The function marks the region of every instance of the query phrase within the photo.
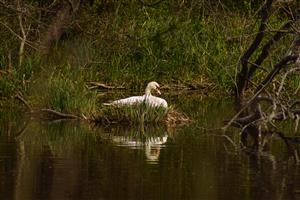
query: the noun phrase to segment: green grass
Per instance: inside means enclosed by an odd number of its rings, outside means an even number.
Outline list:
[[[68,66],[60,66],[59,65],[60,69],[55,69],[53,73],[49,72],[50,75],[46,76],[45,73],[41,73],[41,76],[33,81],[35,85],[32,85],[31,95],[34,99],[38,99],[36,103],[40,106],[39,107],[47,108],[62,112],[76,114],[80,116],[83,114],[86,116],[90,115],[96,108],[96,92],[88,90],[85,84],[84,76],[80,75],[85,72],[83,72],[79,69],[71,69],[71,67],[67,65]]]
[[[6,70],[8,65],[6,56],[13,45],[12,60],[14,68],[13,76],[9,77],[5,74],[0,76],[0,96],[13,96],[16,92],[21,91],[33,106],[49,108],[68,113],[89,113],[95,110],[96,93],[85,89],[86,81],[96,81],[112,85],[124,85],[127,89],[136,90],[143,90],[144,85],[148,82],[154,80],[162,84],[177,82],[192,83],[200,83],[212,85],[215,93],[229,91],[233,88],[239,59],[242,54],[254,38],[253,34],[257,28],[251,11],[243,12],[234,9],[208,10],[201,3],[187,4],[178,7],[179,3],[163,1],[155,7],[143,6],[135,1],[115,2],[107,2],[106,8],[103,2],[97,1],[91,6],[84,7],[78,18],[78,23],[83,31],[69,30],[64,39],[58,42],[48,56],[41,56],[26,46],[25,59],[22,66],[17,67],[18,59],[17,51],[19,42],[17,38],[7,38],[11,34],[6,30],[1,33],[2,38],[0,48],[1,55],[0,60],[1,70]],[[270,61],[278,59],[286,49],[286,43],[290,41],[288,37],[278,44],[279,48],[272,57],[266,61],[267,68],[271,68]],[[274,29],[279,27],[284,18],[275,18],[268,25]],[[254,78],[261,79],[264,74],[259,74]],[[251,7],[250,4],[243,7]]]
[[[101,123],[114,123],[135,124],[142,124],[146,123],[147,124],[151,123],[155,124],[165,122],[167,116],[171,109],[160,108],[156,108],[148,106],[145,104],[135,104],[137,105],[127,106],[123,106],[119,107],[113,106],[104,106],[97,111],[94,116],[94,121]]]

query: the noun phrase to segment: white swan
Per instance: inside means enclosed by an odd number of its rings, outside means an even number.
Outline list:
[[[169,135],[162,135],[158,137],[146,137],[145,140],[141,140],[141,138],[134,138],[123,136],[112,136],[112,141],[119,146],[121,146],[128,147],[133,149],[142,148],[142,146],[145,150],[145,153],[147,160],[148,163],[153,164],[157,163],[159,159],[160,154],[160,150],[165,146],[163,145],[167,142],[168,136]]]
[[[160,87],[158,83],[154,81],[153,81],[149,83],[148,84],[145,90],[145,94],[142,96],[134,96],[123,99],[116,100],[110,103],[105,103],[102,105],[110,105],[123,106],[128,105],[139,104],[144,103],[152,107],[159,107],[168,108],[168,105],[166,100],[162,98],[161,98],[151,95],[151,90],[155,90],[158,94],[161,94],[159,90],[159,86]]]

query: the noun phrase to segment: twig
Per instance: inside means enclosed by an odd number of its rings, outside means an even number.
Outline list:
[[[294,73],[294,71],[300,70],[300,67],[295,67],[297,68],[293,68],[287,71],[282,78],[282,80],[280,84],[280,86],[276,94],[276,96],[280,96],[279,95],[283,87],[285,80],[289,74]]]
[[[22,41],[23,39],[21,36],[16,33],[6,24],[0,21],[0,25],[1,24],[5,27],[15,36]],[[26,40],[25,43],[32,48],[36,50],[38,50],[38,48],[33,45],[33,42]]]

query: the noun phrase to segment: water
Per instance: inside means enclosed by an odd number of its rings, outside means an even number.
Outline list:
[[[289,155],[283,142],[273,139],[270,145],[270,150],[264,154],[246,153],[237,148],[218,131],[208,131],[202,127],[215,128],[222,126],[222,120],[232,115],[230,102],[209,100],[198,98],[185,98],[181,96],[171,96],[172,101],[176,103],[177,107],[192,116],[196,121],[193,125],[179,128],[167,128],[163,126],[153,127],[127,127],[117,126],[98,127],[76,121],[60,121],[50,122],[40,121],[27,117],[9,117],[7,112],[0,115],[1,126],[0,145],[0,199],[20,199],[24,200],[45,199],[161,199],[295,199],[300,199],[300,172],[299,165],[295,164]],[[227,133],[232,141],[238,143],[240,135],[232,129]]]

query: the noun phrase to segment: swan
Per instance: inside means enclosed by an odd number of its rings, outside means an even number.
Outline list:
[[[134,138],[123,136],[114,136],[111,138],[113,143],[117,144],[119,146],[123,146],[128,147],[132,149],[135,149],[143,147],[145,149],[145,153],[147,160],[148,163],[153,164],[158,162],[160,154],[160,151],[164,146],[167,141],[168,137],[168,135],[162,135],[158,137],[146,137],[144,141],[138,138]]]
[[[134,96],[122,99],[116,100],[112,102],[108,103],[104,103],[103,105],[111,105],[122,106],[138,104],[144,103],[152,107],[159,107],[168,108],[168,105],[166,100],[162,98],[154,96],[151,93],[152,90],[154,90],[159,94],[161,94],[160,90],[159,92],[159,87],[160,87],[158,83],[154,81],[153,81],[149,83],[148,84],[145,90],[145,94],[142,96]]]

